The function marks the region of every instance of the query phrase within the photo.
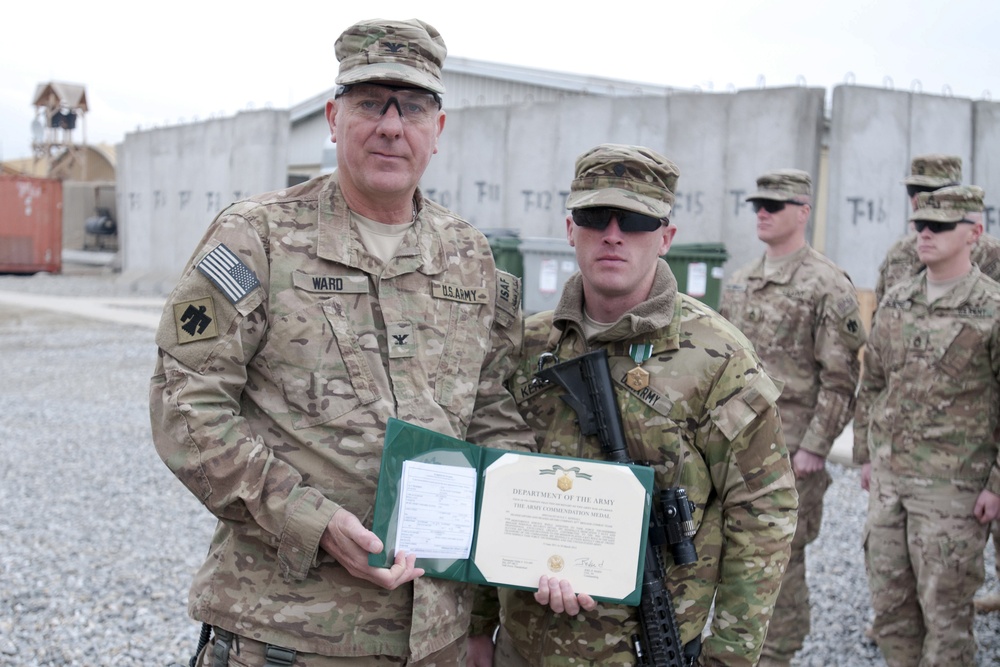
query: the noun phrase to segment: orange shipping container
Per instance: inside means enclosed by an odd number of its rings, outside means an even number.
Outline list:
[[[22,176],[0,175],[0,273],[33,273],[43,271],[57,273],[61,271],[62,240],[62,182],[57,180]]]

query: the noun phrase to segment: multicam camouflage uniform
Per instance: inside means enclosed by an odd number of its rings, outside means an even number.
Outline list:
[[[911,233],[896,241],[890,248],[880,268],[875,293],[877,302],[881,301],[888,289],[922,272],[926,268],[917,256],[916,246],[917,234]],[[984,274],[995,280],[1000,281],[1000,239],[984,233],[973,248],[971,258]]]
[[[879,274],[875,290],[876,305],[881,301],[888,289],[922,272],[925,268],[917,253],[916,247],[917,235],[912,232],[897,240],[891,247],[879,268]],[[923,188],[938,188],[956,185],[962,181],[961,160],[958,156],[930,154],[915,156],[911,162],[911,174],[902,182],[908,186],[917,186]],[[971,259],[985,275],[1000,282],[1000,239],[984,233],[973,248]],[[995,594],[977,601],[984,611],[1000,611],[1000,595]],[[993,523],[991,530],[995,547],[1000,544],[1000,520]],[[996,574],[1000,579],[1000,557],[996,561]]]
[[[384,265],[363,247],[335,174],[235,204],[216,217],[170,298],[156,338],[160,353],[150,392],[153,433],[159,455],[191,491],[220,519],[214,541],[190,593],[192,617],[263,642],[326,656],[408,656],[413,661],[456,641],[468,630],[471,597],[466,585],[424,577],[391,592],[356,578],[317,545],[336,509],[343,507],[370,527],[384,430],[390,416],[473,442],[495,446],[533,446],[533,441],[503,384],[513,369],[513,352],[520,346],[519,282],[497,270],[484,235],[446,210],[415,194],[416,219],[392,261]],[[208,268],[229,260],[229,280]],[[225,290],[212,283],[204,271],[214,274]]]
[[[890,288],[881,303],[865,353],[865,371],[860,387],[854,429],[854,458],[857,463],[871,463],[870,499],[865,535],[866,558],[875,617],[872,631],[889,665],[976,665],[972,598],[984,579],[983,551],[989,530],[972,515],[977,497],[984,488],[1000,495],[1000,450],[996,439],[1000,408],[1000,286],[974,266],[969,274],[937,301],[927,303],[926,276],[922,273]]]
[[[856,293],[846,273],[808,245],[796,252],[772,275],[764,276],[764,257],[737,271],[725,284],[719,311],[752,341],[767,373],[785,383],[778,404],[786,443],[791,456],[801,448],[826,459],[834,441],[853,416],[854,394],[860,371],[858,351],[866,340]],[[822,519],[823,497],[831,481],[826,469],[796,480],[799,497],[798,526],[793,543],[790,562],[784,578],[763,653],[778,664],[789,661],[802,646],[810,628],[810,606],[806,576],[805,547],[819,536]]]
[[[523,358],[510,385],[523,416],[534,429],[541,452],[603,459],[597,436],[581,436],[571,409],[560,398],[560,387],[532,388],[531,383],[541,353],[553,352],[562,360],[573,358],[598,345],[608,349],[618,402],[632,458],[654,464],[658,488],[682,485],[696,505],[698,563],[675,567],[668,550],[663,551],[668,570],[667,581],[680,622],[682,641],[687,642],[702,634],[714,598],[715,615],[698,664],[705,665],[749,666],[756,663],[795,527],[796,493],[774,403],[779,390],[762,370],[750,345],[738,331],[701,303],[677,292],[676,282],[665,262],[660,259],[650,297],[588,345],[583,336],[582,279],[579,274],[569,280],[556,310],[527,318]],[[635,607],[605,604],[574,617],[555,613],[535,602],[531,593],[502,588],[503,625],[521,656],[532,665],[582,665],[621,666],[634,664],[635,656],[629,638],[640,631]],[[637,364],[628,354],[631,343],[652,345],[652,356],[641,365],[650,375],[648,387],[637,391],[624,384],[624,375]]]

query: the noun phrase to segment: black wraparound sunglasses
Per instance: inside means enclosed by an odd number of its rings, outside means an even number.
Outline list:
[[[959,221],[953,222],[944,222],[920,220],[912,221],[917,232],[922,232],[928,228],[932,233],[936,234],[956,229],[957,225],[961,223],[974,224],[976,222],[964,218]]]
[[[660,228],[665,223],[661,219],[626,210],[608,207],[592,207],[586,208],[573,209],[571,214],[575,224],[581,227],[603,230],[609,225],[612,216],[618,221],[618,225],[621,231],[626,233],[633,232],[652,232]]]
[[[772,214],[782,211],[787,205],[801,206],[805,206],[805,203],[796,201],[780,201],[759,199],[751,200],[751,203],[755,214],[757,213],[762,209]]]

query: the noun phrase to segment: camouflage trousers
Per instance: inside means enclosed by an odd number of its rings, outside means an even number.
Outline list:
[[[296,653],[291,667],[466,667],[466,648],[467,636],[463,636],[459,640],[420,660],[415,661],[399,656],[350,656],[334,657],[300,652]],[[233,636],[227,660],[224,664],[228,667],[263,667],[267,666],[266,644],[242,636]],[[213,637],[198,656],[197,667],[217,667],[214,655],[219,637],[213,631]]]
[[[529,661],[524,658],[514,647],[509,634],[503,626],[501,626],[498,633],[493,659],[493,667],[531,667]]]
[[[784,575],[762,650],[762,664],[787,665],[802,646],[811,626],[811,614],[806,574],[806,546],[819,536],[822,520],[824,495],[832,481],[829,473],[825,469],[795,481],[799,497],[798,521],[792,544],[790,560]]]
[[[888,667],[975,666],[977,646],[973,634],[973,597],[984,580],[984,549],[990,526],[978,523],[972,511],[983,484],[963,480],[932,480],[899,476],[873,465],[870,488],[868,515],[864,539],[866,564],[875,615],[872,631]]]
[[[539,654],[533,655],[531,660],[524,657],[514,646],[513,641],[505,628],[501,626],[499,630],[493,656],[492,667],[549,667],[554,665],[560,667],[619,667],[626,665],[630,666],[635,664],[634,654],[615,653],[610,659],[599,662],[601,663],[569,657],[546,656]]]

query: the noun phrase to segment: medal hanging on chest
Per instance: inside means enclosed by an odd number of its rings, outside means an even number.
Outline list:
[[[626,383],[632,390],[639,391],[646,388],[649,383],[649,372],[641,368],[641,364],[651,356],[652,352],[652,345],[646,344],[638,345],[634,344],[629,347],[629,356],[636,362],[636,367],[626,374]]]

